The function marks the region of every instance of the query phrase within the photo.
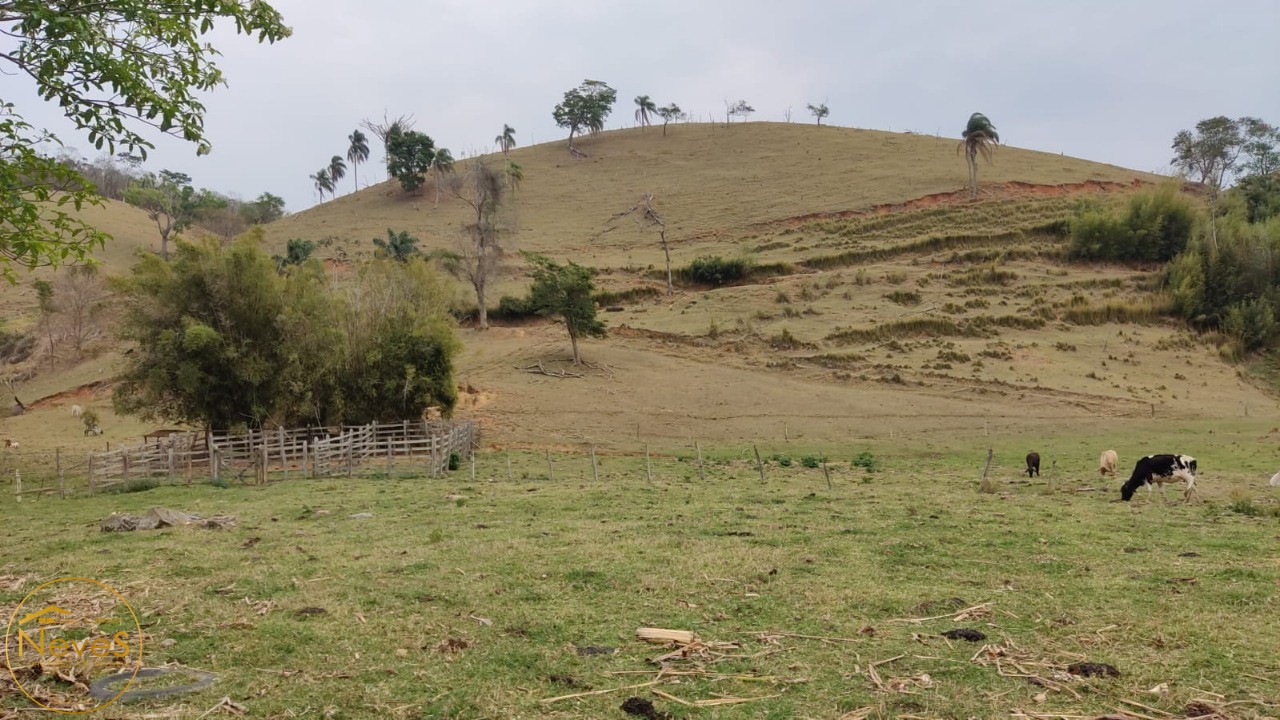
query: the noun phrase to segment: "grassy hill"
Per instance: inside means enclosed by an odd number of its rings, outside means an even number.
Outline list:
[[[594,266],[606,298],[610,339],[586,343],[587,368],[567,368],[568,343],[561,328],[538,319],[482,332],[463,329],[465,348],[458,375],[465,388],[459,414],[482,419],[489,443],[636,448],[645,440],[668,444],[766,439],[823,445],[908,439],[935,445],[993,433],[1043,439],[1064,432],[1095,433],[1177,420],[1186,428],[1245,415],[1267,423],[1277,405],[1208,347],[1165,319],[1158,274],[1140,268],[1066,262],[1063,237],[1053,231],[1081,198],[1116,199],[1158,177],[1083,160],[1007,147],[980,170],[980,197],[970,200],[956,141],[926,136],[792,124],[752,123],[731,126],[691,125],[607,132],[580,142],[587,157],[573,157],[560,141],[513,151],[526,176],[506,211],[514,247]],[[387,228],[415,233],[427,248],[451,248],[467,218],[466,205],[445,192],[436,206],[433,179],[419,195],[406,195],[394,181],[338,198],[266,227],[269,250],[277,253],[291,237],[331,241],[321,252],[331,257],[360,257]],[[619,215],[648,192],[665,218],[676,267],[704,255],[748,258],[760,271],[744,282],[720,288],[683,283],[673,296],[664,296],[657,233]],[[124,267],[132,237],[155,243],[142,215],[130,208],[110,207],[102,222],[118,222],[117,242],[103,257],[108,268]],[[5,434],[68,441],[35,413],[6,421]],[[35,379],[42,393],[73,387],[103,370],[95,365]],[[514,262],[489,298],[524,292],[523,268]],[[460,302],[474,302],[460,283]]]

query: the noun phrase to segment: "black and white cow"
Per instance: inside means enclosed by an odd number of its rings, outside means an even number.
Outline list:
[[[1137,489],[1145,485],[1150,491],[1152,484],[1158,485],[1163,493],[1164,483],[1179,481],[1185,483],[1184,499],[1189,499],[1195,488],[1197,465],[1195,458],[1185,455],[1159,454],[1142,457],[1136,464],[1132,476],[1121,488],[1122,501],[1130,501]]]

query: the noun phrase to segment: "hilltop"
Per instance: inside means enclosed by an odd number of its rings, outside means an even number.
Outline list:
[[[560,141],[512,151],[525,175],[506,214],[514,247],[596,267],[611,337],[584,344],[588,367],[569,368],[563,329],[535,318],[481,332],[464,327],[459,416],[480,418],[488,443],[636,448],[642,440],[681,446],[691,441],[796,440],[817,445],[910,439],[929,445],[995,432],[1041,437],[1160,426],[1174,419],[1186,426],[1275,412],[1275,403],[1215,352],[1164,318],[1159,275],[1147,268],[1066,262],[1061,227],[1081,198],[1110,202],[1160,178],[1131,170],[1040,152],[1002,146],[991,164],[981,165],[979,199],[969,199],[964,164],[952,139],[866,130],[750,122],[729,127],[693,124],[606,132],[579,142],[587,157],[573,157]],[[372,250],[371,238],[404,229],[422,239],[422,249],[451,248],[467,218],[466,205],[444,191],[437,207],[433,178],[418,195],[406,195],[396,182],[383,182],[265,226],[269,252],[280,252],[289,238],[331,241],[320,250],[337,267]],[[665,218],[676,268],[707,254],[748,259],[764,272],[726,288],[685,284],[666,297],[656,233],[620,215],[648,192]],[[33,380],[45,395],[103,375],[100,363]],[[5,434],[51,437],[38,429],[70,423],[38,412],[7,421]],[[528,280],[514,261],[490,297],[521,294]],[[118,268],[130,242],[120,238],[104,259]],[[136,435],[140,425],[120,419],[117,432]],[[475,303],[468,289],[459,283],[459,303]]]

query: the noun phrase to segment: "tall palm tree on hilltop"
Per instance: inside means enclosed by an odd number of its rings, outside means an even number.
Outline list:
[[[357,129],[349,137],[349,148],[346,155],[347,159],[351,164],[355,189],[358,190],[358,164],[367,161],[369,154],[369,148],[366,136],[361,131]]]
[[[435,152],[430,166],[436,177],[436,189],[435,206],[438,206],[440,195],[440,188],[445,175],[453,172],[454,168],[454,159],[447,148],[440,148]]]
[[[338,155],[333,155],[328,166],[329,175],[333,188],[333,192],[336,198],[336,188],[339,181],[345,176],[347,167],[342,157]]]
[[[981,113],[973,113],[969,119],[966,128],[962,134],[963,139],[957,149],[958,153],[963,148],[967,161],[972,198],[977,199],[977,158],[979,154],[990,164],[993,150],[999,145],[1000,139],[995,127],[987,117]]]
[[[516,132],[514,128],[504,123],[503,129],[502,133],[495,138],[495,142],[499,147],[505,158],[509,160],[509,151],[517,145],[514,136]]]
[[[635,114],[636,121],[641,125],[642,129],[651,124],[651,119],[653,115],[657,114],[658,109],[655,102],[647,95],[642,95],[635,98],[634,101],[637,107]]]

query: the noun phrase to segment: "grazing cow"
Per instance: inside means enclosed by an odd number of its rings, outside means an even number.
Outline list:
[[[1039,454],[1035,452],[1031,452],[1026,457],[1026,461],[1027,471],[1029,478],[1040,475],[1040,458]]]
[[[80,405],[76,404],[71,406],[71,414],[76,417],[82,417],[84,410]]]
[[[1122,500],[1129,502],[1139,487],[1146,485],[1150,492],[1152,484],[1158,485],[1163,495],[1164,483],[1178,481],[1185,482],[1184,500],[1189,499],[1195,489],[1197,463],[1194,458],[1186,455],[1160,454],[1143,457],[1136,463],[1132,476],[1121,488]]]
[[[6,438],[4,441],[4,446],[7,448],[15,448],[19,447],[19,442],[15,441],[10,438]]]
[[[1269,485],[1272,487],[1280,487],[1280,471],[1270,478]]]
[[[1118,456],[1115,450],[1107,450],[1100,455],[1099,466],[1100,474],[1104,477],[1108,475],[1115,476],[1118,463]]]

